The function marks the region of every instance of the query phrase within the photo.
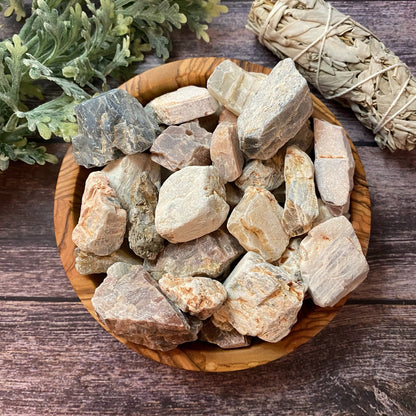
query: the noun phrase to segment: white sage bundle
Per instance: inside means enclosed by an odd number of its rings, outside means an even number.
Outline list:
[[[310,83],[315,86],[326,99],[335,99],[352,109],[362,124],[373,131],[377,143],[381,148],[413,150],[416,144],[416,80],[404,63],[367,29],[334,8],[323,0],[254,0],[248,18],[247,28],[257,35],[261,43],[282,59],[288,57],[295,61],[299,70]]]

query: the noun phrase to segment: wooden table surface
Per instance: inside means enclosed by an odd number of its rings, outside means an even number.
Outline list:
[[[368,256],[370,271],[367,279],[351,296],[336,318],[316,337],[282,359],[254,369],[230,373],[196,373],[164,366],[141,356],[114,339],[89,315],[76,296],[64,272],[56,247],[53,224],[53,200],[59,165],[33,166],[15,162],[0,178],[0,416],[59,415],[402,415],[415,416],[416,410],[416,151],[389,153],[375,146],[371,133],[364,129],[349,111],[332,102],[325,102],[342,123],[356,145],[366,171],[372,202],[372,231]],[[257,42],[253,34],[244,28],[251,1],[223,1],[229,8],[229,13],[215,20],[209,30],[212,43],[204,44],[186,32],[174,33],[172,60],[200,56],[223,56],[241,59],[272,67],[278,60]],[[372,30],[416,72],[416,1],[378,0],[335,0],[332,4]],[[48,143],[48,150],[62,159],[69,145],[56,140]],[[8,37],[17,26],[1,16],[0,38]],[[139,72],[162,63],[154,57],[138,68]]]

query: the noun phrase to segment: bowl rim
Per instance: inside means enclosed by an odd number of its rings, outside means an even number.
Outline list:
[[[91,303],[91,298],[97,285],[102,281],[102,275],[80,275],[75,268],[74,244],[72,240],[72,231],[78,220],[83,188],[86,178],[91,171],[76,164],[73,156],[71,144],[64,157],[58,175],[54,200],[54,224],[57,246],[65,272],[78,297],[89,312],[104,329],[121,342],[142,355],[160,363],[179,368],[196,371],[219,372],[247,369],[268,363],[286,355],[315,336],[334,318],[349,297],[344,297],[333,307],[321,308],[309,301],[305,301],[297,320],[288,336],[274,344],[259,340],[248,347],[237,349],[222,349],[217,346],[197,341],[181,345],[173,350],[165,352],[157,351],[128,341],[124,338],[110,332],[107,327],[98,320]],[[205,86],[208,78],[216,66],[226,58],[205,57],[180,60],[155,67],[135,76],[120,86],[144,104],[154,97],[186,85],[194,85]],[[351,221],[364,252],[366,256],[370,237],[371,223],[371,208],[369,191],[363,166],[355,147],[348,136],[355,162],[354,187],[351,196]],[[333,113],[317,98],[311,93],[314,107],[313,117],[317,117],[342,126]],[[269,73],[272,69],[245,61],[229,59],[248,71]]]

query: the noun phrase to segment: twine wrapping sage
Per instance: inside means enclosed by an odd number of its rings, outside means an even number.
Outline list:
[[[362,124],[373,131],[377,143],[381,148],[413,150],[416,144],[416,81],[408,67],[373,34],[369,30],[334,8],[323,0],[254,0],[248,18],[247,28],[258,36],[260,42],[282,59],[289,57],[295,61],[299,70],[310,83],[315,86],[326,99],[334,99],[351,108]]]

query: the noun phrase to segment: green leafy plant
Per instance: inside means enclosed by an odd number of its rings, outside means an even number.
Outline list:
[[[172,30],[182,28],[185,24],[195,33],[197,38],[208,42],[207,24],[221,13],[225,13],[228,9],[217,0],[139,0],[101,0],[98,5],[90,1],[34,0],[32,4],[31,14],[25,21],[19,33],[0,43],[0,170],[6,170],[10,160],[21,160],[29,164],[51,162],[56,162],[55,156],[46,153],[46,148],[28,139],[38,136],[47,140],[56,135],[68,141],[76,134],[77,129],[73,106],[95,94],[106,89],[109,75],[116,76],[144,58],[145,54],[152,52],[164,59],[168,58],[172,47],[170,37]],[[5,15],[15,14],[17,21],[26,16],[21,0],[0,1],[6,7]],[[52,84],[63,92],[57,97],[50,100],[44,99],[44,93]]]

